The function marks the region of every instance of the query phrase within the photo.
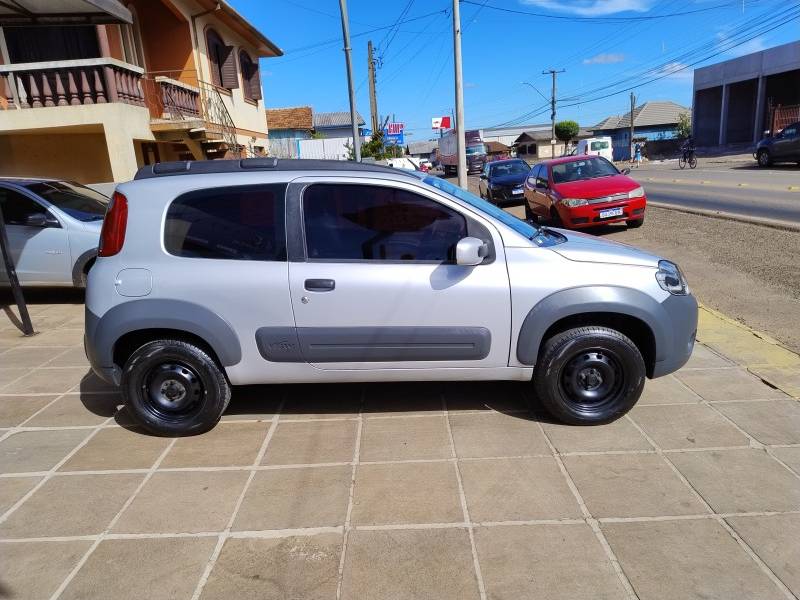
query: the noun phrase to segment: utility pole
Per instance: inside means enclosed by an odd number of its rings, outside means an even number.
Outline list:
[[[462,64],[461,49],[461,32],[459,0],[453,0],[453,26],[454,48],[454,68],[456,111],[456,116],[457,163],[458,185],[464,189],[468,189],[465,134],[463,96]]]
[[[565,69],[558,70],[551,69],[542,71],[542,74],[551,74],[552,78],[551,103],[551,158],[555,158],[555,147],[556,141],[555,130],[556,108],[556,89],[557,91],[556,78],[558,73],[563,73]]]
[[[373,47],[371,39],[368,43],[368,68],[369,88],[370,100],[371,122],[371,127],[374,135],[378,132],[380,123],[378,115],[378,110],[376,92],[376,80],[375,61],[373,55]]]
[[[636,98],[632,91],[630,94],[630,133],[629,131],[630,139],[630,159],[633,160],[634,155],[633,151],[634,147],[634,114]]]
[[[347,9],[346,0],[339,0],[342,24],[344,48],[346,63],[349,96],[351,119],[353,137],[354,157],[356,162],[361,162],[361,158],[360,139],[358,135],[358,123],[352,75],[351,53],[349,29],[349,23]]]

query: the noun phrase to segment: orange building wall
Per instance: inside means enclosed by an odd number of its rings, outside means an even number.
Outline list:
[[[57,133],[0,135],[0,176],[27,176],[60,178],[78,181],[80,183],[96,183],[113,181],[108,151],[104,134],[100,133]]]
[[[148,71],[177,79],[186,83],[196,85],[198,80],[192,53],[192,42],[189,23],[180,19],[159,0],[135,0],[132,4],[135,8],[139,19]]]
[[[124,60],[124,55],[123,51],[121,34],[119,25],[104,25],[108,40],[110,53],[113,58],[120,60]]]

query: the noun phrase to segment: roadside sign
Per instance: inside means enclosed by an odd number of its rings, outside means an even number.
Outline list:
[[[388,123],[384,129],[384,137],[387,145],[405,145],[404,136],[404,123],[398,122],[393,123]]]
[[[448,129],[451,127],[450,120],[450,116],[445,116],[441,117],[436,117],[432,118],[432,129]]]

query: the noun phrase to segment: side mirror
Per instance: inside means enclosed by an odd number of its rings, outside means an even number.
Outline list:
[[[467,237],[460,239],[456,246],[456,264],[464,266],[474,266],[480,264],[489,252],[488,246],[483,240],[473,237]]]
[[[484,180],[489,178],[487,176],[485,173],[481,173],[479,177],[479,178]]]
[[[25,225],[31,227],[35,227],[44,228],[49,226],[49,222],[48,217],[45,213],[34,213],[26,216],[25,221]]]
[[[630,168],[624,168],[621,172],[621,174],[626,175],[630,174],[631,170]]]
[[[548,189],[549,187],[549,183],[548,185],[547,181],[537,180],[536,183],[536,188],[543,189]]]

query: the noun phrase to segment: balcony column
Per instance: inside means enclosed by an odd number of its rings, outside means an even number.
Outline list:
[[[113,178],[114,182],[120,182],[132,179],[138,168],[135,152],[133,139],[128,131],[105,127],[105,134],[107,150]]]
[[[103,73],[105,86],[106,96],[109,102],[117,102],[119,98],[118,96],[116,79],[114,71],[112,67],[107,65],[103,67]],[[99,47],[102,57],[111,57],[110,48],[106,29],[104,25],[96,25],[96,29]]]

